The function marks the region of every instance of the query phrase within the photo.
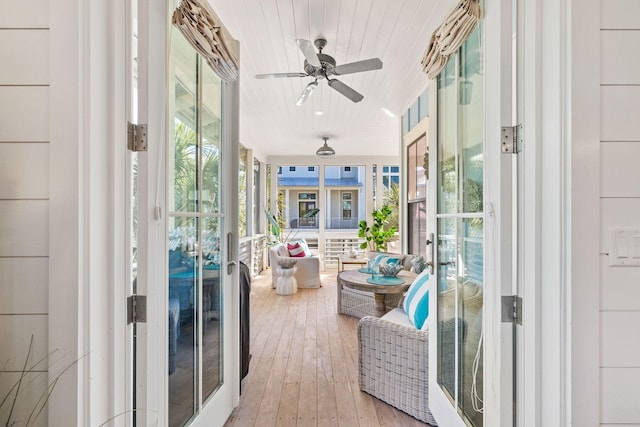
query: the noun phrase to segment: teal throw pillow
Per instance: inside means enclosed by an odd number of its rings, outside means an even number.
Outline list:
[[[418,329],[422,330],[429,313],[429,297],[428,288],[429,274],[428,270],[424,270],[414,279],[405,296],[403,307],[413,325]]]

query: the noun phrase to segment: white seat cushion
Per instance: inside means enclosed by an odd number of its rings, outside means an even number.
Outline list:
[[[415,327],[403,309],[399,308],[395,308],[384,315],[382,319],[390,321],[394,323],[413,328]]]

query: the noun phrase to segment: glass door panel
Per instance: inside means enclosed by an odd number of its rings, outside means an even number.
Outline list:
[[[223,324],[222,313],[221,261],[222,257],[220,242],[221,242],[222,218],[203,218],[203,225],[202,254],[204,261],[202,279],[202,382],[202,389],[203,401],[207,400],[218,388],[223,382],[222,356],[223,352],[222,328]]]
[[[202,411],[203,405],[224,383],[223,370],[223,295],[224,283],[221,263],[224,256],[222,240],[223,235],[222,188],[220,179],[223,159],[221,139],[222,101],[222,82],[195,52],[179,32],[175,30],[172,34],[171,73],[173,127],[168,146],[168,205],[170,209],[168,216],[168,273],[169,327],[168,333],[169,413],[169,426],[183,425]]]
[[[168,293],[169,321],[168,332],[169,418],[169,425],[174,426],[183,424],[195,415],[196,381],[196,371],[197,357],[194,345],[197,341],[197,319],[198,269],[196,252],[197,244],[197,223],[196,218],[174,217],[169,219],[169,288]]]
[[[458,252],[460,256],[460,286],[457,299],[461,322],[464,326],[459,342],[460,362],[460,410],[473,426],[482,426],[482,421],[483,373],[482,364],[482,310],[484,293],[483,280],[483,220],[480,218],[466,219],[459,219],[460,245]]]
[[[437,222],[438,226],[438,268],[437,272],[438,284],[438,374],[438,382],[451,402],[455,404],[457,394],[456,367],[457,354],[456,337],[457,332],[456,319],[458,315],[456,303],[457,299],[457,270],[456,266],[457,240],[457,223],[456,218],[439,218]]]
[[[479,27],[463,45],[438,78],[437,174],[436,181],[438,206],[436,210],[437,246],[437,328],[438,383],[454,410],[467,425],[483,426],[482,312],[484,293],[484,226],[483,219],[484,151],[483,77],[481,73],[480,31]]]
[[[171,88],[173,92],[173,136],[169,138],[168,161],[168,204],[170,211],[168,221],[168,294],[169,316],[168,342],[169,408],[169,426],[182,425],[196,414],[197,357],[196,348],[198,330],[197,306],[198,302],[199,259],[197,255],[198,243],[198,220],[196,216],[198,200],[198,131],[199,127],[197,110],[198,100],[198,59],[196,53],[180,35],[173,31],[171,67]]]
[[[314,215],[310,215],[310,212],[316,209],[316,205],[315,201],[311,202],[304,202],[300,201],[299,204],[299,218],[300,216],[299,225],[301,227],[316,227],[316,218]]]
[[[457,186],[458,178],[457,149],[457,93],[455,84],[457,56],[450,60],[438,79],[438,121],[437,125],[438,133],[438,147],[437,151],[438,173],[437,181],[438,191],[438,213],[453,213],[458,211],[458,201]]]

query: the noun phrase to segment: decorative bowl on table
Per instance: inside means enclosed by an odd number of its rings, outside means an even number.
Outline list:
[[[277,264],[282,268],[286,269],[293,268],[297,261],[296,259],[286,258],[282,258],[277,261]]]
[[[396,264],[383,262],[379,264],[379,273],[384,276],[394,277],[402,270],[402,266],[400,264]]]

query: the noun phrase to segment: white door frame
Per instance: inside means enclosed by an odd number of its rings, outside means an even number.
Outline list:
[[[518,176],[520,199],[518,203],[519,244],[518,255],[518,287],[523,297],[523,312],[522,339],[518,341],[520,355],[518,374],[521,379],[518,392],[519,426],[556,425],[571,425],[571,285],[571,179],[572,171],[570,138],[573,107],[570,103],[571,83],[571,7],[586,10],[594,17],[598,16],[599,2],[573,2],[569,0],[518,0],[522,12],[519,21],[523,41],[521,102],[519,116],[524,124],[524,147],[520,155]],[[588,333],[592,342],[597,342],[597,308],[594,320],[589,325],[593,327]],[[588,49],[597,50],[600,39],[596,37],[588,40],[574,40],[577,44],[592,43]],[[597,363],[598,352],[597,348],[578,357]],[[584,422],[573,425],[594,425],[599,422],[598,416],[589,416]],[[598,376],[590,376],[585,389],[597,388]],[[597,229],[587,229],[584,234],[597,235]],[[582,407],[577,409],[588,414],[593,409]],[[596,215],[598,209],[597,203],[589,214]],[[587,26],[578,20],[572,25]],[[593,402],[593,408],[597,408],[599,403]],[[596,271],[589,279],[597,277]]]

